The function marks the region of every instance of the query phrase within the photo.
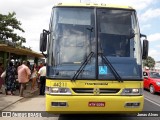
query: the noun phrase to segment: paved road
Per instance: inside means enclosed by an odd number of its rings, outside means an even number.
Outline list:
[[[160,117],[129,117],[127,116],[125,117],[121,115],[114,115],[119,117],[111,117],[107,115],[59,115],[55,115],[54,117],[30,118],[28,119],[41,120],[45,120],[43,119],[50,120],[84,120],[118,120],[116,119],[123,120],[121,119],[126,120],[160,120]],[[10,106],[5,109],[4,111],[44,111],[45,109],[45,97],[43,96],[34,95],[36,96],[29,98],[25,98]],[[154,114],[156,113],[151,111],[160,111],[160,94],[153,95],[148,92],[149,91],[144,91],[145,99],[144,107],[144,111],[149,111]],[[18,117],[20,118],[13,118],[10,120],[21,120],[22,118]],[[4,118],[0,120],[7,120],[7,118]],[[28,118],[23,118],[23,120],[27,119]],[[160,113],[159,114],[160,116]]]
[[[144,90],[145,99],[148,101],[153,102],[155,105],[156,103],[160,105],[160,93],[154,94],[154,95],[149,92],[150,91]],[[159,105],[159,107],[160,107],[160,106]]]

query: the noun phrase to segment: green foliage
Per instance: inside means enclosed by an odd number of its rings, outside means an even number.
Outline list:
[[[149,67],[149,68],[153,68],[155,64],[155,60],[150,56],[148,56],[146,60],[143,61],[143,65]]]
[[[15,16],[17,14],[14,12],[11,13],[7,13],[9,14],[7,15],[0,14],[0,40],[9,39],[13,40],[12,41],[12,42],[21,43],[21,44],[26,42],[26,39],[16,34],[14,30],[18,30],[22,32],[26,32],[19,26],[21,25],[20,21],[17,20]]]

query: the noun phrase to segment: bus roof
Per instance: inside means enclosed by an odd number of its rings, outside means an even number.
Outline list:
[[[122,6],[113,4],[109,4],[101,3],[103,4],[91,3],[59,3],[56,5],[54,6],[65,6],[70,7],[68,6],[73,7],[95,7],[108,8],[113,8],[122,9],[126,9],[135,10],[130,6]]]

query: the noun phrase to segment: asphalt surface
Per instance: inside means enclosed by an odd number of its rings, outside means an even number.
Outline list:
[[[144,95],[146,100],[150,100],[156,103],[160,104],[160,93],[158,93],[154,94],[154,95],[149,92],[148,90],[144,90]]]

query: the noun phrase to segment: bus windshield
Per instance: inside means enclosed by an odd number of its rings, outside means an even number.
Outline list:
[[[117,74],[123,79],[139,79],[142,77],[141,72],[141,49],[138,24],[136,18],[135,11],[128,10],[122,9],[123,10],[117,9],[86,8],[58,7],[54,7],[53,10],[51,19],[50,30],[51,33],[49,38],[48,51],[48,57],[47,61],[48,63],[47,72],[47,76],[54,79],[72,79],[75,74],[85,61],[90,53],[94,53],[91,57],[87,62],[85,66],[81,71],[76,78],[81,80],[86,79],[100,79],[109,80],[111,79],[116,80],[116,79],[111,69],[104,61],[101,56],[105,56],[113,67]]]

